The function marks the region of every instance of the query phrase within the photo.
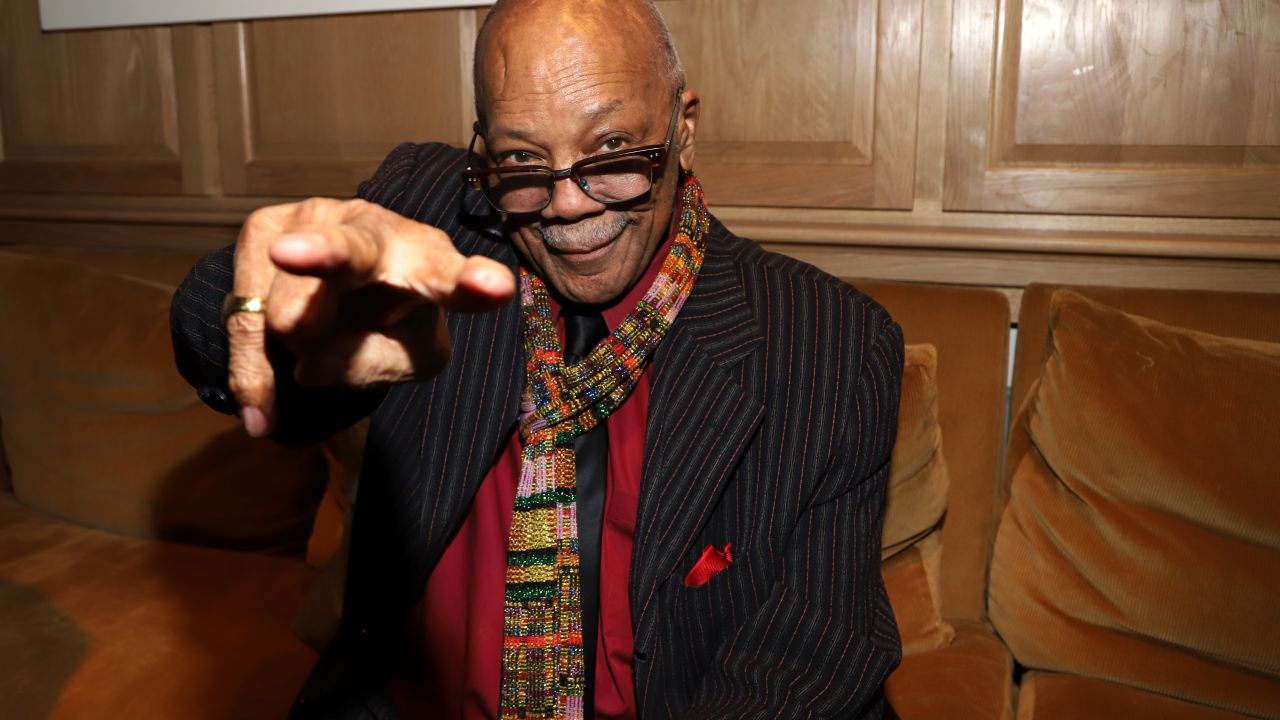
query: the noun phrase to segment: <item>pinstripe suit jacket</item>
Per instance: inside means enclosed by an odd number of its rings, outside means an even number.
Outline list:
[[[704,264],[691,296],[654,358],[650,409],[630,581],[637,704],[643,718],[881,717],[881,685],[901,656],[897,632],[879,571],[881,515],[895,430],[902,361],[901,331],[881,307],[849,286],[805,264],[765,251],[714,222]],[[493,313],[449,316],[454,352],[443,373],[429,382],[396,386],[378,396],[308,393],[282,388],[280,434],[303,442],[372,412],[362,483],[356,506],[343,622],[337,637],[319,661],[294,708],[296,717],[393,717],[381,687],[425,580],[467,512],[475,491],[514,429],[524,376],[519,310],[515,301]],[[515,268],[516,254],[480,213],[484,202],[465,191],[459,175],[466,153],[445,145],[404,145],[393,152],[359,195],[446,231],[464,254],[483,253]],[[230,285],[231,251],[212,253],[195,267],[175,297],[172,318],[179,367],[210,404],[225,406],[226,342],[216,312]],[[682,579],[707,545],[733,544],[733,563],[701,587],[687,587]]]

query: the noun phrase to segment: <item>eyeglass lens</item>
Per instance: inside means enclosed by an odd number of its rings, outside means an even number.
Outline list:
[[[598,202],[607,203],[623,202],[637,198],[649,191],[652,184],[653,162],[646,156],[625,156],[596,162],[584,162],[578,166],[573,179],[587,195]],[[525,172],[508,172],[486,175],[483,180],[486,196],[501,210],[512,213],[535,212],[549,204],[554,188],[551,173],[544,168]]]

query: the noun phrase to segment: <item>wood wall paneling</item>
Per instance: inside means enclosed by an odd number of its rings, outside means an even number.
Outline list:
[[[178,106],[187,101],[178,87],[175,65],[188,59],[174,56],[193,51],[187,39],[168,27],[76,32],[45,33],[40,30],[37,0],[11,0],[0,5],[0,160],[0,191],[19,192],[129,193],[182,193],[185,188]]]
[[[816,266],[833,275],[912,282],[973,285],[1005,290],[1015,311],[1021,288],[1032,282],[1129,287],[1225,290],[1244,292],[1280,292],[1280,266],[1276,263],[1214,259],[1108,256],[1091,256],[1072,253],[1029,253],[948,249],[833,246],[765,243],[766,248],[785,253]]]
[[[704,105],[696,166],[717,216],[737,232],[841,275],[1001,287],[1014,302],[1023,283],[1035,281],[1280,291],[1280,187],[1276,155],[1280,140],[1279,6],[1275,1],[1077,0],[659,0]],[[0,4],[0,219],[0,243],[16,234],[47,243],[202,244],[224,242],[252,209],[312,194],[348,196],[393,145],[409,139],[465,143],[474,117],[470,72],[472,45],[483,10],[451,10],[41,34],[33,0]]]
[[[159,251],[188,251],[195,253],[224,247],[235,241],[239,230],[238,226],[145,223],[141,224],[63,221],[26,221],[0,220],[0,247],[7,245],[39,245],[51,247],[96,249],[151,249]]]
[[[229,194],[350,196],[392,148],[400,142],[435,140],[459,144],[467,141],[463,133],[473,119],[469,56],[476,29],[476,10],[437,10],[333,17],[301,18],[217,24],[214,29],[224,187]]]
[[[657,4],[669,24],[692,87],[703,97],[695,168],[712,198],[720,204],[798,207],[911,208],[920,36],[920,0],[812,0],[802,3],[780,3],[767,0],[660,0]]]
[[[944,208],[958,210],[1220,217],[1280,218],[1280,50],[1280,4],[1270,0],[1209,3],[1174,0],[955,0],[946,161]]]

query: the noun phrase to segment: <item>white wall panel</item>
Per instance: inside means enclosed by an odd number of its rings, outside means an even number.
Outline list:
[[[428,8],[481,6],[493,4],[491,0],[222,0],[215,2],[200,0],[40,0],[41,26],[46,30],[58,30],[249,19],[311,15],[359,13]]]

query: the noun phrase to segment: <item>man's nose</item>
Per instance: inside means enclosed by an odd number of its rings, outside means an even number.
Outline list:
[[[575,220],[587,215],[598,213],[605,209],[604,205],[588,196],[575,179],[571,177],[567,177],[554,181],[551,201],[541,212],[541,216],[546,219]]]

